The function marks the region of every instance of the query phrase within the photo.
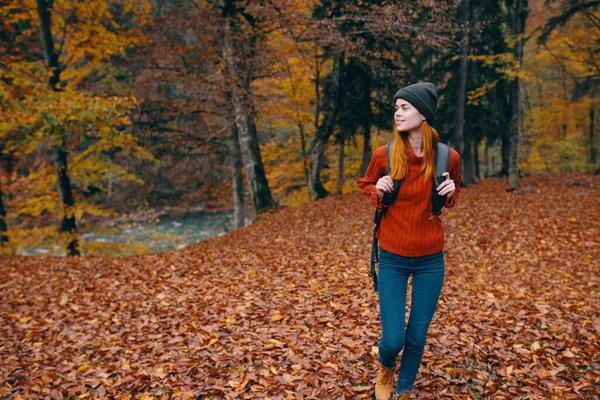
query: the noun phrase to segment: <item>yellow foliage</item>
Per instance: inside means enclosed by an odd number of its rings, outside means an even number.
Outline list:
[[[523,86],[528,105],[525,115],[523,129],[523,141],[521,162],[524,169],[533,172],[554,172],[587,171],[593,168],[589,161],[590,148],[589,133],[590,122],[589,111],[593,104],[598,104],[597,93],[591,93],[579,98],[574,97],[575,84],[589,78],[593,74],[600,62],[592,30],[599,34],[598,28],[589,25],[585,16],[577,15],[563,28],[554,30],[549,36],[544,47],[540,48],[535,45],[537,35],[532,37],[525,48],[524,67],[528,75],[536,76],[535,80],[525,82]],[[600,16],[600,12],[594,11],[596,16]],[[597,147],[598,140],[593,145]]]
[[[50,8],[52,33],[62,66],[60,91],[51,90],[47,84],[52,73],[42,60],[41,53],[30,54],[26,51],[41,51],[39,45],[7,56],[0,71],[0,138],[6,137],[4,151],[18,157],[24,157],[41,150],[48,150],[48,157],[57,146],[66,151],[68,156],[68,175],[72,185],[75,202],[74,207],[63,207],[57,192],[56,166],[38,162],[27,177],[17,176],[12,181],[15,188],[7,188],[16,198],[8,205],[14,215],[28,215],[39,219],[38,223],[56,222],[64,215],[81,219],[85,214],[107,216],[112,213],[88,202],[77,192],[91,186],[103,188],[110,177],[112,181],[127,180],[142,184],[141,180],[107,157],[106,152],[116,149],[133,157],[156,161],[153,156],[139,146],[135,137],[127,132],[131,122],[129,116],[137,101],[129,93],[131,89],[116,85],[109,92],[122,94],[113,96],[86,91],[79,87],[83,80],[95,74],[103,76],[106,83],[117,82],[111,76],[115,70],[110,64],[111,56],[124,54],[127,49],[147,42],[142,29],[151,22],[151,3],[147,0],[124,0],[121,4],[125,13],[135,21],[125,27],[112,14],[112,2],[107,0],[88,2],[74,2],[66,0],[55,0]],[[0,25],[17,24],[31,28],[19,33],[39,42],[40,32],[36,0],[12,0],[0,6],[0,15],[6,18]],[[57,228],[20,229],[11,225],[9,252],[19,248],[39,246],[52,249],[58,243],[61,252],[69,238],[56,232]]]
[[[151,2],[147,0],[126,0],[122,2],[124,9],[131,12],[136,22],[131,29],[126,29],[118,24],[111,12],[111,2],[107,0],[101,0],[85,2],[75,2],[67,0],[54,0],[51,10],[52,33],[56,43],[61,45],[61,60],[67,68],[61,73],[61,77],[70,87],[75,87],[98,67],[115,54],[123,54],[127,48],[146,43],[148,39],[142,34],[142,28],[151,23]],[[39,21],[36,0],[13,0],[0,7],[0,15],[6,15],[9,23],[27,23],[32,27],[23,33],[37,37],[39,33]]]

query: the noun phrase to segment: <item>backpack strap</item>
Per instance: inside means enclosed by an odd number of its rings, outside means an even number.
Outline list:
[[[436,150],[436,176],[441,176],[443,172],[448,172],[449,163],[450,155],[450,149],[445,143],[438,142]]]
[[[382,219],[386,212],[388,207],[395,202],[400,188],[401,180],[394,180],[394,189],[392,193],[384,193],[384,196],[382,200],[382,210],[376,210],[374,218],[375,226],[373,233],[371,260],[371,269],[369,274],[373,279],[374,291],[378,293],[378,286],[377,275],[375,271],[375,263],[379,263],[379,251],[378,240],[376,236],[378,230]],[[388,145],[388,162],[387,175],[391,175],[391,157],[394,140],[391,140]]]
[[[435,156],[435,178],[432,183],[432,211],[429,219],[431,220],[434,215],[439,215],[446,201],[446,195],[440,196],[436,190],[437,186],[445,180],[445,178],[442,174],[448,171],[450,155],[450,148],[445,144],[438,142],[436,147]]]
[[[385,192],[382,201],[382,205],[384,205],[385,209],[394,203],[400,190],[401,180],[393,180],[394,188],[392,192]],[[392,150],[394,143],[394,139],[388,143],[388,164],[387,175],[391,175],[391,168]]]

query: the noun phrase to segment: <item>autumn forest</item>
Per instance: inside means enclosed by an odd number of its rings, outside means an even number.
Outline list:
[[[438,102],[434,127],[440,138],[460,155],[461,183],[456,207],[442,211],[446,276],[413,392],[413,399],[597,399],[600,392],[600,224],[600,165],[598,131],[600,67],[600,2],[593,0],[388,1],[370,0],[6,0],[0,2],[0,399],[123,399],[372,399],[381,326],[377,298],[368,275],[374,208],[355,183],[366,172],[375,150],[394,138],[394,95],[399,88],[419,82],[435,83]],[[173,227],[192,214],[192,230],[205,232],[207,218],[218,217],[214,235],[205,240],[185,240],[168,231],[152,232],[152,240],[134,235],[141,223],[169,218]],[[160,251],[158,243],[168,242],[172,251]]]

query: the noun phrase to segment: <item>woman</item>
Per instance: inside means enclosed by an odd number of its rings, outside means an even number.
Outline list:
[[[391,171],[387,171],[388,144],[381,146],[374,153],[364,177],[355,181],[365,195],[369,195],[373,206],[381,209],[384,193],[394,191],[393,179],[401,179],[402,183],[396,201],[388,207],[376,235],[380,246],[378,273],[378,287],[382,337],[379,343],[379,375],[375,390],[376,398],[380,400],[409,399],[424,350],[428,328],[436,308],[444,277],[444,230],[439,216],[431,213],[432,180],[435,173],[435,147],[440,138],[433,126],[438,101],[435,85],[429,82],[422,82],[404,87],[397,92],[394,98],[395,139],[392,151]],[[446,180],[435,187],[439,195],[446,196],[445,207],[452,208],[456,203],[461,182],[460,157],[454,149],[450,149],[449,171],[444,174]],[[412,275],[412,303],[408,323],[405,331],[405,311],[408,277]],[[392,389],[396,356],[403,350],[396,391]]]

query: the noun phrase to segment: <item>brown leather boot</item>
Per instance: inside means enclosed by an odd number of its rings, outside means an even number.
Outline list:
[[[382,365],[379,360],[379,373],[378,380],[375,386],[375,395],[377,400],[389,400],[391,396],[394,374],[394,368],[388,368]]]
[[[391,395],[390,400],[409,400],[411,395],[411,392],[409,391],[405,391],[400,394],[399,394],[394,391],[390,393],[392,394]]]

